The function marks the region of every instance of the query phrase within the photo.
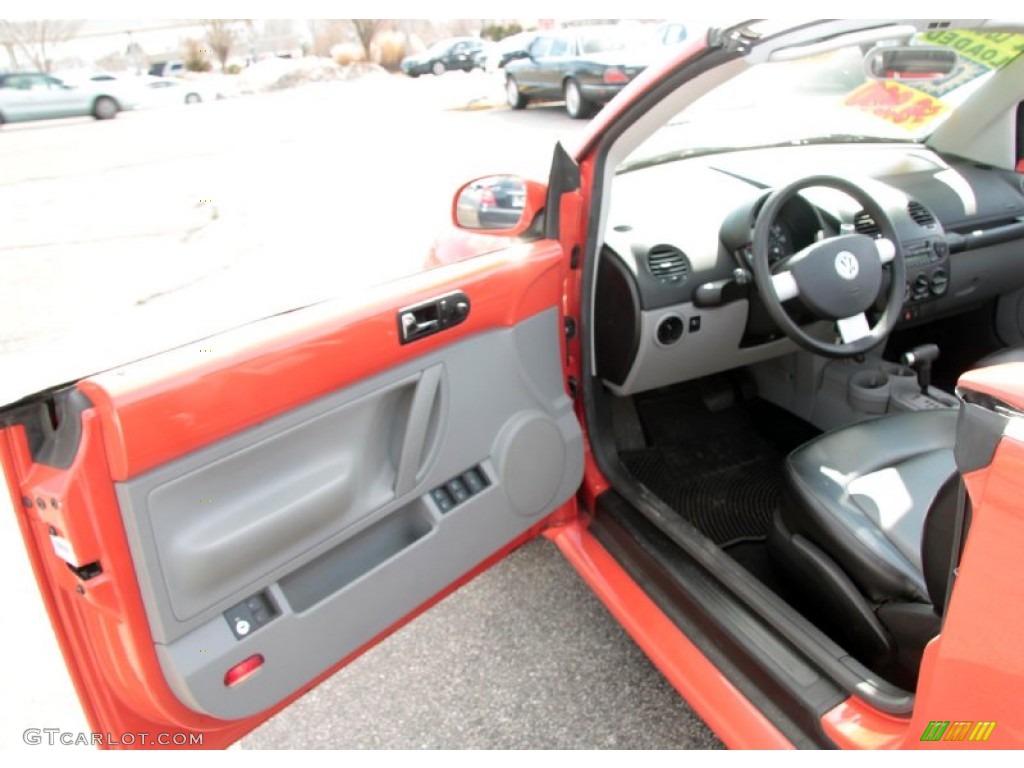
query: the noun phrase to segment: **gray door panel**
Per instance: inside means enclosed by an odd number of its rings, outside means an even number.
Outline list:
[[[583,475],[582,437],[562,380],[559,313],[553,308],[510,328],[480,334],[324,398],[118,485],[117,493],[159,658],[172,689],[189,707],[226,720],[249,716],[271,707],[358,649],[571,498]],[[225,671],[257,653],[265,659],[259,671],[234,686],[225,685]]]

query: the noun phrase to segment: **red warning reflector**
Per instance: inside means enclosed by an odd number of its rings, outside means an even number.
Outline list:
[[[255,654],[236,665],[227,671],[224,678],[224,683],[226,687],[234,686],[242,681],[263,665],[264,661],[262,654]]]

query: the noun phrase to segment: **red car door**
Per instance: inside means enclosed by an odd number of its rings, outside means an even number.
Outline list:
[[[538,530],[553,513],[572,513],[583,470],[583,437],[566,389],[563,295],[569,267],[558,242],[542,241],[415,275],[370,291],[359,305],[328,303],[271,318],[25,399],[0,411],[0,455],[33,568],[88,721],[104,746],[223,746],[233,742],[443,595]]]

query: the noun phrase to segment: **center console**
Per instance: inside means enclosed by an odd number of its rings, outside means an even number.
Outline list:
[[[867,415],[876,415],[889,412],[927,410],[958,407],[959,403],[956,397],[930,385],[921,386],[918,375],[907,366],[883,361],[866,361],[865,363],[839,366],[833,365],[826,368],[823,389],[833,390],[835,395],[845,389],[847,404],[855,410]]]
[[[901,362],[891,362],[876,356],[853,359],[829,360],[802,352],[750,367],[759,396],[799,416],[824,431],[844,426],[888,413],[955,408],[960,407],[960,401],[953,395],[930,384],[930,364],[938,355],[937,347],[926,345],[910,351]]]

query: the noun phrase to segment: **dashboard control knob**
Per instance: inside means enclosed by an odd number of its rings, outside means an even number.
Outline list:
[[[918,299],[923,298],[929,295],[931,289],[931,285],[928,276],[922,273],[915,278],[913,285],[913,296]]]

